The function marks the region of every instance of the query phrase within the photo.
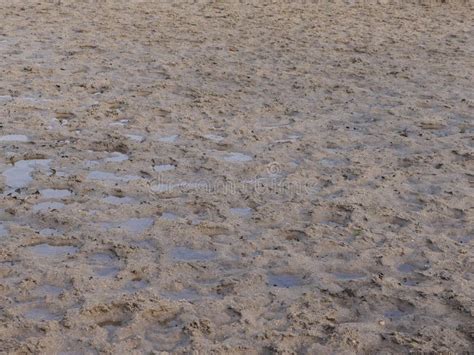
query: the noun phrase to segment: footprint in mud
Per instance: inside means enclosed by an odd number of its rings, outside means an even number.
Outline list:
[[[175,261],[180,261],[184,262],[193,261],[207,261],[212,260],[216,258],[216,253],[212,251],[206,250],[198,250],[185,247],[176,247],[170,252],[171,258]]]
[[[405,227],[410,224],[410,221],[406,219],[396,216],[395,216],[388,218],[387,222],[397,230],[401,229],[401,228]]]
[[[397,269],[401,272],[404,273],[410,273],[416,271],[417,268],[413,265],[408,263],[404,263],[400,265],[399,265]]]
[[[121,304],[98,304],[90,308],[88,308],[81,311],[81,315],[87,318],[105,332],[108,341],[112,341],[115,336],[122,328],[127,326],[132,319],[132,311],[128,309],[127,305]]]
[[[372,217],[376,222],[377,220],[377,225],[384,229],[385,230],[389,230],[393,232],[397,232],[406,227],[411,223],[409,220],[400,217],[376,212],[377,214]]]
[[[402,282],[401,283],[402,285],[412,287],[417,286],[423,281],[421,280],[412,279],[407,278],[403,278]]]
[[[184,324],[177,316],[168,316],[164,315],[158,318],[151,319],[149,323],[145,328],[145,339],[151,343],[156,351],[174,352],[179,348],[189,344],[189,338],[184,330]]]
[[[344,206],[319,206],[312,211],[312,218],[315,224],[316,223],[333,227],[347,227],[352,219],[352,210]]]
[[[102,328],[106,330],[107,334],[108,341],[112,341],[116,334],[120,329],[126,325],[125,321],[121,320],[104,320],[106,321],[99,322],[97,325]]]
[[[420,194],[416,193],[408,192],[398,197],[402,200],[404,205],[411,211],[419,212],[426,208],[427,204]]]
[[[410,273],[414,273],[418,271],[424,271],[430,268],[428,263],[416,262],[412,263],[406,262],[408,263],[403,263],[398,266],[397,269],[400,272],[405,274]]]
[[[88,256],[87,259],[87,263],[92,266],[93,271],[97,276],[107,278],[114,278],[121,271],[119,263],[119,259],[116,254],[110,251],[105,251],[103,252],[98,252]]]
[[[141,279],[134,279],[136,280],[131,280],[126,283],[123,288],[124,291],[128,293],[134,293],[141,290],[146,288],[149,286],[149,282],[145,280]]]
[[[441,186],[437,185],[431,184],[428,182],[424,181],[420,181],[417,179],[412,178],[408,180],[409,183],[413,192],[414,193],[418,193],[420,197],[429,196],[439,196],[442,192],[443,190]]]
[[[416,262],[408,262],[402,263],[397,266],[397,270],[401,275],[401,284],[405,286],[413,287],[418,285],[425,280],[425,277],[418,272],[423,271],[430,269],[428,263],[423,263],[420,261]]]
[[[289,241],[293,241],[300,242],[308,239],[308,234],[305,232],[301,230],[282,230],[281,233],[285,240]]]
[[[391,309],[389,310],[384,312],[384,317],[389,319],[392,320],[399,320],[406,316],[410,314],[410,312],[405,310],[395,309]]]
[[[300,276],[291,274],[269,274],[267,277],[267,281],[270,286],[281,288],[290,288],[297,287],[305,285],[304,279]]]
[[[474,234],[472,235],[465,235],[454,237],[453,238],[455,241],[463,245],[471,244],[474,239]],[[1,232],[0,234],[1,236]]]
[[[63,317],[61,315],[55,312],[52,312],[46,305],[42,304],[35,304],[25,312],[23,314],[26,319],[34,321],[48,321],[59,320]]]
[[[181,290],[174,292],[165,292],[161,294],[163,297],[169,300],[174,301],[189,301],[189,302],[198,300],[203,298],[197,291],[191,288],[185,288]]]

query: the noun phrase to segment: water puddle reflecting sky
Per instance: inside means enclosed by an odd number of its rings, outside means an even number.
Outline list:
[[[3,142],[28,142],[30,141],[28,137],[29,136],[24,135],[14,134],[10,135],[8,135],[0,136],[0,143]]]
[[[34,160],[21,160],[16,162],[13,167],[9,168],[2,173],[3,177],[4,175],[6,185],[12,188],[22,188],[26,187],[33,181],[32,174],[36,169],[40,170],[43,169],[48,168],[51,161],[50,159],[38,159]]]

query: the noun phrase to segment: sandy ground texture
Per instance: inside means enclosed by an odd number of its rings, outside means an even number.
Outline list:
[[[443,4],[348,4],[303,1],[176,3],[170,1],[140,2],[3,2],[0,7],[0,187],[0,353],[110,354],[175,352],[264,354],[393,353],[412,351],[474,351],[474,160],[473,4],[449,1]]]

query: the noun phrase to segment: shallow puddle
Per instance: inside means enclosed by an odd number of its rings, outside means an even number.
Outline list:
[[[162,165],[155,165],[153,168],[155,172],[162,172],[174,170],[176,167],[174,165],[168,164],[164,164]]]
[[[37,307],[29,310],[24,313],[25,318],[36,321],[45,321],[58,320],[62,317],[50,311],[45,307]]]
[[[179,135],[172,135],[168,136],[161,137],[157,140],[160,142],[171,143],[175,142],[178,139]]]
[[[234,152],[226,155],[225,155],[223,159],[226,161],[235,163],[248,162],[254,159],[251,156],[236,152]]]
[[[132,218],[126,221],[116,222],[108,222],[100,224],[107,230],[115,228],[125,229],[129,232],[136,233],[141,233],[152,226],[154,223],[154,218]]]
[[[125,161],[129,159],[128,155],[118,152],[111,152],[108,157],[103,160],[106,162],[121,162]]]
[[[155,184],[157,185],[152,185],[150,188],[152,192],[156,192],[159,193],[171,191],[175,186],[176,185],[168,184]]]
[[[333,168],[345,166],[348,164],[348,161],[347,161],[343,159],[336,159],[324,158],[319,161],[319,163],[323,166],[329,168]]]
[[[300,135],[290,135],[285,138],[277,140],[274,142],[279,144],[286,143],[291,143],[302,138],[302,136]]]
[[[185,289],[178,292],[171,292],[163,293],[162,296],[167,299],[173,301],[191,301],[198,300],[202,298],[195,290],[191,289]]]
[[[61,234],[58,230],[50,228],[45,228],[41,230],[40,229],[39,234],[42,236],[50,237],[53,236],[57,236],[61,235]]]
[[[270,274],[267,278],[269,284],[274,287],[287,288],[289,288],[301,286],[304,284],[302,278],[298,276],[290,274]]]
[[[117,127],[123,127],[127,125],[128,125],[129,121],[128,119],[121,119],[123,120],[116,121],[109,124],[110,126]]]
[[[186,190],[199,189],[203,189],[210,190],[210,188],[209,184],[205,183],[196,183],[180,182],[182,183],[170,184],[163,184],[163,183],[152,185],[150,188],[152,192],[161,193],[166,192],[170,192],[176,189]]]
[[[454,239],[461,244],[468,244],[472,241],[474,240],[474,235],[467,235],[463,236],[460,237]]]
[[[362,273],[352,272],[334,272],[333,275],[334,275],[336,279],[344,281],[350,281],[363,279],[367,277],[366,275]]]
[[[415,265],[408,263],[404,263],[400,265],[399,265],[397,269],[401,272],[404,273],[412,273],[418,270],[418,266],[417,268]]]
[[[129,182],[131,181],[140,179],[140,176],[128,175],[119,176],[112,173],[100,171],[93,171],[88,174],[87,179],[90,180],[94,180],[112,182]]]
[[[47,243],[26,247],[29,251],[38,256],[45,257],[62,257],[74,254],[78,252],[79,248],[74,246],[60,246],[47,244]]]
[[[107,335],[109,342],[113,342],[113,338],[114,339],[116,334],[125,324],[125,322],[121,320],[107,320],[109,321],[104,321],[98,324],[99,326],[103,328],[107,331]]]
[[[118,265],[119,260],[113,252],[105,251],[103,252],[98,252],[88,256],[87,259],[87,263],[93,266],[93,270],[96,275],[100,277],[113,278],[118,275],[121,269]]]
[[[206,134],[208,135],[204,135],[204,137],[210,140],[215,142],[219,142],[225,139],[223,138],[225,137],[217,136],[219,135],[210,134]]]
[[[120,227],[126,229],[131,232],[140,233],[151,227],[154,223],[154,219],[152,218],[132,218],[124,222],[120,223]]]
[[[2,224],[0,224],[0,237],[6,237],[8,235],[8,231],[7,227]]]
[[[204,250],[198,250],[185,247],[177,247],[172,250],[170,254],[173,260],[178,261],[205,261],[214,259],[216,257],[216,253],[212,251]]]
[[[96,264],[108,264],[112,262],[118,258],[111,252],[99,252],[88,256],[87,260],[91,263]]]
[[[62,199],[68,197],[72,195],[72,191],[65,189],[43,189],[39,191],[42,198],[49,199]]]
[[[120,268],[111,266],[105,266],[101,267],[98,267],[94,268],[94,271],[97,276],[102,277],[113,278],[118,275],[119,271],[120,273]]]
[[[32,207],[32,211],[35,212],[44,212],[49,211],[58,210],[64,207],[65,206],[63,203],[57,202],[44,202],[36,204]]]
[[[402,284],[402,285],[411,287],[419,285],[420,281],[415,280],[411,279],[403,279]]]
[[[244,217],[249,217],[252,215],[253,209],[251,208],[231,208],[230,211],[232,214],[236,216],[246,218]]]
[[[140,240],[136,241],[132,241],[130,244],[131,244],[131,246],[143,249],[150,250],[154,250],[156,249],[155,244],[156,242],[152,240]]]
[[[100,163],[100,161],[98,160],[86,160],[84,163],[84,167],[89,168],[91,168],[99,165]]]
[[[174,221],[178,219],[178,216],[175,214],[169,212],[165,212],[160,216],[160,220],[161,219],[169,221]]]
[[[137,202],[137,200],[131,197],[127,197],[127,196],[122,197],[114,196],[110,195],[102,199],[102,201],[113,205],[120,205],[129,204],[133,204]]]
[[[126,134],[125,137],[129,139],[140,143],[144,141],[145,139],[145,137],[140,135],[134,134]]]
[[[28,186],[33,180],[31,174],[37,169],[48,168],[51,160],[47,159],[37,159],[35,160],[21,160],[16,162],[14,166],[4,171],[2,175],[4,176],[6,185],[12,188],[23,188]]]
[[[3,103],[13,100],[13,97],[9,95],[0,95],[0,103]]]
[[[63,291],[63,288],[58,287],[51,285],[43,285],[37,287],[34,292],[37,295],[43,297],[56,297],[60,295]]]
[[[0,142],[29,142],[29,138],[25,135],[11,134],[13,135],[8,135],[0,136]]]
[[[149,284],[147,281],[143,280],[134,280],[127,282],[125,286],[124,285],[124,290],[131,293],[136,292],[145,288],[149,286]]]
[[[385,312],[384,313],[384,317],[393,320],[398,320],[402,318],[404,316],[408,314],[404,312],[399,310],[390,310]]]

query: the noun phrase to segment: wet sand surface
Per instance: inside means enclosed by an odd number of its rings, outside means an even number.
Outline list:
[[[165,351],[180,353],[343,353],[427,351],[473,351],[474,336],[474,193],[473,5],[450,2],[444,4],[354,5],[280,1],[242,5],[238,2],[187,3],[155,2],[43,3],[13,4],[4,1],[0,10],[0,184],[0,351],[12,353],[145,353]]]

